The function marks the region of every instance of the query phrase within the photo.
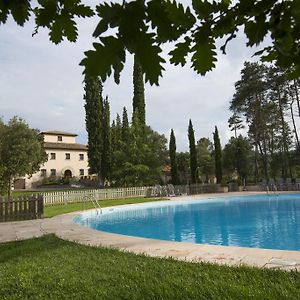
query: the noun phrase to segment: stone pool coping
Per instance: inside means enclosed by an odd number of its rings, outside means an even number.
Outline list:
[[[171,257],[180,260],[196,262],[205,262],[229,265],[234,266],[247,265],[262,268],[268,268],[286,270],[295,270],[300,271],[300,251],[275,250],[226,246],[220,246],[204,244],[197,244],[159,240],[114,234],[95,230],[78,225],[74,223],[73,218],[81,213],[77,211],[47,219],[0,223],[0,243],[27,239],[53,233],[62,239],[86,245],[100,247],[109,247],[131,252],[138,254],[143,254],[154,257]],[[234,192],[235,193],[217,194],[207,194],[170,198],[170,201],[174,201],[195,198],[200,199],[233,196],[256,194],[262,194],[257,192],[244,192],[240,193]],[[136,204],[128,204],[130,205],[113,206],[118,207],[131,206]]]

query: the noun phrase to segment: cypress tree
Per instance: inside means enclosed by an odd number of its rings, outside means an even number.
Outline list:
[[[106,96],[106,98],[103,103],[103,126],[102,124],[103,130],[103,147],[101,159],[101,173],[103,177],[104,180],[108,180],[111,170],[111,148],[110,127],[110,110],[108,98]]]
[[[134,60],[133,81],[134,88],[133,105],[133,117],[138,110],[138,114],[139,122],[142,126],[146,124],[145,117],[145,104],[144,85],[144,81],[143,74],[141,66],[136,57],[137,56],[134,56]]]
[[[86,124],[86,128],[88,135],[88,157],[90,172],[90,174],[97,174],[99,178],[101,185],[101,165],[102,141],[102,130],[103,110],[102,87],[102,83],[98,78],[86,77],[85,80],[85,93],[84,97],[85,101],[85,109],[86,115],[85,120]]]
[[[173,129],[171,129],[170,139],[169,144],[169,153],[171,165],[171,180],[172,184],[176,185],[179,184],[178,167],[176,153],[176,141]]]
[[[127,112],[126,107],[123,107],[122,122],[122,140],[124,143],[128,143],[129,141],[129,134],[130,136],[129,127],[128,115]]]
[[[222,180],[222,152],[220,140],[218,132],[217,126],[215,126],[215,131],[213,134],[214,143],[215,153],[215,173],[218,185],[219,184],[220,184]]]
[[[190,118],[189,122],[188,133],[189,144],[190,156],[190,163],[191,181],[192,183],[196,183],[197,176],[196,171],[197,173],[197,154],[196,149],[194,132],[192,122]]]
[[[122,139],[122,124],[121,119],[119,114],[117,114],[115,123],[116,125],[115,129],[116,131],[115,135],[116,141],[117,148],[118,147],[120,147]]]
[[[110,131],[111,141],[111,150],[113,153],[116,149],[116,127],[115,120],[113,120],[112,123]]]

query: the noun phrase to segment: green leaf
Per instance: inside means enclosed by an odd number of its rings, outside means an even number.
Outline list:
[[[249,21],[245,23],[245,27],[244,31],[248,39],[247,46],[251,46],[260,44],[264,39],[264,38],[268,32],[269,26],[268,28],[268,24],[265,21],[266,16],[264,15],[260,15],[255,19],[255,23],[254,21]]]
[[[125,50],[123,45],[120,40],[112,36],[104,37],[99,40],[103,43],[94,43],[93,45],[95,49],[85,52],[86,57],[81,61],[80,65],[85,66],[84,73],[91,77],[100,76],[103,82],[111,74],[113,67],[115,71],[120,72],[122,69],[124,64],[125,58]]]
[[[173,50],[169,52],[169,56],[170,54],[171,56],[170,62],[176,65],[181,64],[181,66],[184,66],[186,62],[186,57],[190,50],[190,46],[191,40],[189,37],[186,37],[185,40],[186,41],[182,43],[178,43],[174,46],[177,47]]]
[[[194,24],[196,20],[192,13],[191,13],[189,7],[185,10],[182,4],[178,3],[174,0],[173,2],[171,1],[163,1],[164,7],[166,12],[167,12],[169,19],[177,28],[182,30],[183,29],[187,30],[191,28]]]
[[[235,17],[233,13],[229,11],[226,15],[222,16],[216,21],[214,26],[212,30],[212,33],[213,37],[217,38],[220,37],[220,38],[229,33],[234,29],[235,25]]]
[[[105,20],[101,19],[99,23],[97,25],[93,33],[93,37],[97,37],[101,35],[102,33],[106,32],[108,28],[108,24]]]
[[[75,42],[77,39],[78,34],[77,31],[76,22],[71,19],[67,18],[63,18],[63,33],[67,38],[70,42]]]
[[[61,42],[63,38],[63,28],[62,23],[60,19],[57,19],[50,28],[49,35],[50,39],[53,43],[57,44]]]
[[[72,8],[72,10],[71,10],[73,14],[79,17],[90,17],[94,16],[94,13],[92,9],[88,6],[81,4],[79,4]]]
[[[6,23],[8,17],[9,11],[8,7],[6,6],[5,5],[5,4],[0,2],[0,24],[3,23],[3,24]]]
[[[30,4],[28,0],[11,0],[10,3],[11,14],[18,25],[23,26],[25,22],[29,20],[30,12]]]
[[[207,19],[211,17],[211,15],[214,11],[214,7],[215,3],[212,3],[206,0],[193,0],[192,3],[194,9],[200,19]]]
[[[154,34],[146,33],[141,32],[138,38],[136,43],[136,47],[134,53],[136,54],[139,61],[142,67],[142,69],[145,74],[146,83],[148,80],[152,86],[152,84],[158,85],[158,80],[161,75],[162,77],[162,72],[164,69],[162,65],[165,61],[159,54],[162,50],[155,42]]]
[[[125,8],[122,12],[119,23],[119,36],[130,45],[132,41],[134,43],[138,42],[138,39],[141,32],[146,32],[147,28],[144,22],[145,17],[145,9],[143,1],[133,1],[126,4]]]
[[[153,0],[148,3],[148,19],[151,23],[152,29],[156,28],[157,32],[157,41],[160,42],[172,41],[177,39],[181,34],[181,33],[174,25],[169,18],[168,14],[163,5],[162,1],[158,0]]]
[[[50,26],[51,22],[53,22],[58,15],[58,8],[55,2],[53,1],[45,1],[44,5],[40,8],[35,8],[34,11],[36,18],[36,22],[37,26],[46,27]]]
[[[196,44],[193,48],[192,50],[194,53],[192,57],[192,65],[194,70],[202,75],[204,75],[215,67],[215,62],[217,61],[216,57],[217,55],[215,51],[215,45],[212,39],[208,43],[202,44]]]
[[[120,19],[123,13],[123,8],[120,4],[112,3],[111,6],[109,4],[106,3],[99,5],[96,8],[98,15],[101,19],[96,28],[93,34],[94,38],[99,36],[103,33],[110,27],[115,27],[119,25]]]

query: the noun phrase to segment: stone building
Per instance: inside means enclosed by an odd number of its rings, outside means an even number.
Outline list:
[[[40,184],[47,177],[55,179],[55,178],[60,179],[62,178],[67,179],[73,178],[78,179],[88,177],[88,168],[87,145],[76,143],[76,134],[59,131],[45,131],[40,133],[44,136],[44,147],[48,157],[48,161],[41,167],[39,171],[35,173],[30,177],[26,176],[25,178],[18,180],[15,184],[15,188],[33,188]]]

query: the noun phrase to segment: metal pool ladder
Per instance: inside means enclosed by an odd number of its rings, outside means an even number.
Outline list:
[[[91,201],[92,203],[92,204],[96,210],[96,213],[97,215],[102,214],[102,209],[95,195],[91,193],[92,194],[90,194],[86,196],[85,197],[87,201]]]
[[[91,201],[92,201],[94,207],[95,207],[97,215],[99,215],[99,211],[101,215],[102,213],[102,209],[96,197],[94,196],[96,195],[92,195],[91,197]]]

